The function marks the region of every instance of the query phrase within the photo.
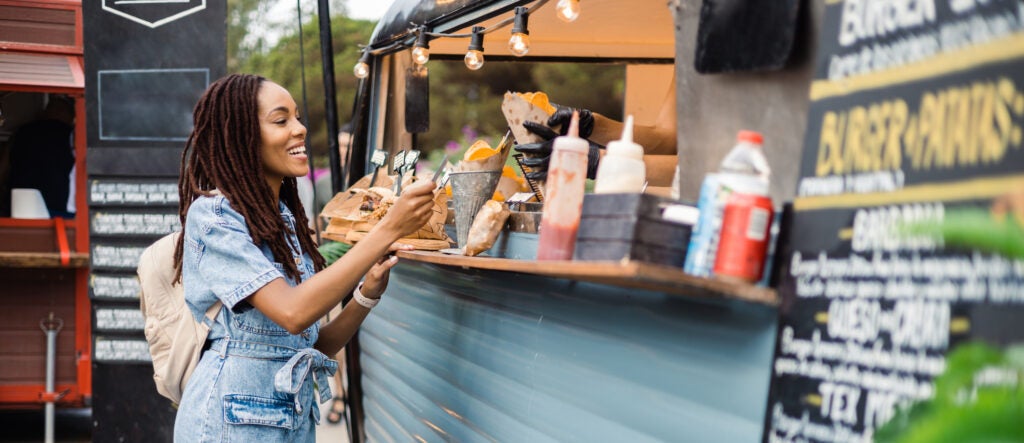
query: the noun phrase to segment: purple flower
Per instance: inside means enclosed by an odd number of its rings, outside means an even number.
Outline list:
[[[471,126],[465,125],[461,130],[463,135],[466,140],[473,140],[477,138],[478,134]]]
[[[448,152],[452,152],[457,151],[460,149],[460,145],[455,141],[453,140],[449,140],[445,145],[445,150]]]

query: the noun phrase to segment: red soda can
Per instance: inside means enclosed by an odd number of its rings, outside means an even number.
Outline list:
[[[773,218],[773,210],[771,198],[763,195],[738,193],[733,192],[728,198],[724,209],[718,249],[712,273],[718,276],[733,278],[752,283],[761,280],[769,240],[771,223]]]

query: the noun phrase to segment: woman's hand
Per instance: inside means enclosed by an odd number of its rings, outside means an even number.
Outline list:
[[[402,190],[401,196],[397,198],[394,204],[378,225],[390,230],[396,235],[395,240],[414,233],[429,221],[433,211],[434,190],[437,184],[429,180],[421,180]]]
[[[388,286],[390,269],[397,264],[399,259],[393,253],[400,250],[413,250],[414,246],[398,243],[394,243],[389,248],[389,254],[382,256],[376,263],[367,273],[364,281],[360,290],[363,295],[371,299],[379,299]]]

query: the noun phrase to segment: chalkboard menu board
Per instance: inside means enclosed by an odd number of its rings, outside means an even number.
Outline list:
[[[89,296],[92,302],[93,436],[94,441],[172,441],[175,410],[155,389],[148,345],[143,334],[144,322],[139,306],[136,269],[141,251],[161,236],[179,229],[177,184],[181,153],[192,125],[192,109],[207,86],[226,73],[226,2],[222,1],[187,0],[173,1],[134,1],[92,0],[82,2],[85,46],[86,111],[90,260]]]
[[[970,210],[986,213],[1008,193],[1024,191],[1024,122],[1024,8],[1018,0],[929,0],[919,1],[843,0],[825,2],[803,154],[788,244],[782,246],[779,291],[783,298],[764,434],[764,441],[868,441],[899,407],[934,396],[934,379],[947,369],[947,355],[966,342],[980,341],[1000,346],[1024,340],[1024,262],[965,246],[953,247],[941,236],[915,234],[908,226],[943,226],[955,214]]]

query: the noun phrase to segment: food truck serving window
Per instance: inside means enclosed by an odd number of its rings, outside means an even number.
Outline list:
[[[547,94],[551,102],[561,105],[585,108],[616,119],[622,118],[626,72],[625,65],[606,63],[568,63],[501,61],[489,61],[485,69],[474,71],[467,70],[461,61],[436,60],[430,64],[430,130],[418,136],[417,143],[421,149],[432,150],[444,147],[451,151],[453,142],[466,147],[479,137],[493,138],[492,145],[505,133],[508,125],[500,109],[505,91],[528,92],[540,91]]]

